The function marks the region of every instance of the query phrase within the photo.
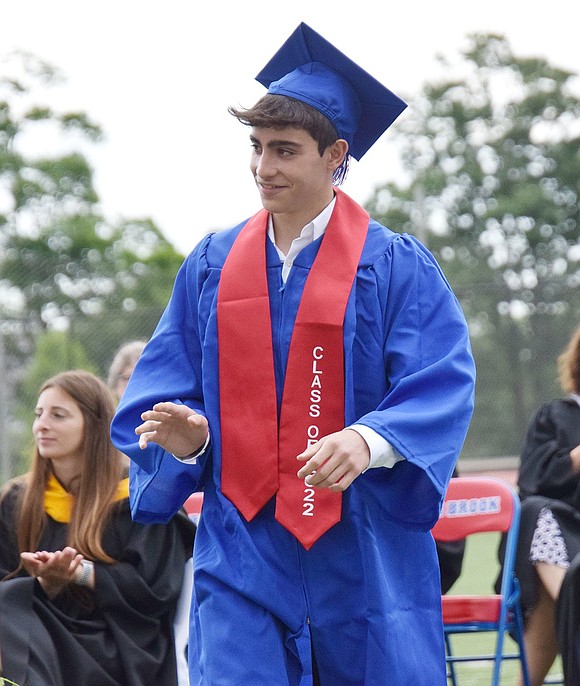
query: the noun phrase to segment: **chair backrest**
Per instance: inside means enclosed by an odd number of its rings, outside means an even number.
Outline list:
[[[440,518],[432,531],[436,540],[443,541],[457,540],[475,533],[486,532],[508,532],[514,525],[519,526],[519,499],[514,489],[505,481],[491,477],[479,477],[459,476],[451,479],[445,498]]]
[[[459,476],[451,479],[445,498],[440,518],[432,531],[435,540],[444,541],[461,539],[474,534],[488,532],[506,532],[506,541],[500,593],[503,598],[508,598],[512,592],[515,584],[514,575],[516,548],[520,522],[521,502],[515,490],[508,482],[492,477],[479,477]]]
[[[451,479],[444,501],[441,516],[432,531],[436,541],[449,541],[468,537],[474,534],[498,533],[505,535],[505,553],[501,567],[501,584],[498,594],[496,581],[491,593],[484,590],[474,594],[447,594],[442,597],[443,620],[446,640],[448,675],[453,686],[457,683],[454,663],[467,662],[494,661],[491,686],[500,686],[502,660],[507,659],[518,659],[521,666],[524,684],[530,684],[526,663],[523,636],[523,621],[520,603],[519,583],[515,574],[515,559],[521,507],[519,496],[510,484],[498,478],[461,476]],[[453,634],[496,631],[495,653],[489,655],[481,654],[480,645],[473,654],[454,655],[450,639]],[[515,638],[518,648],[516,652],[504,649],[504,638],[507,631]],[[494,566],[479,561],[479,567],[489,570]],[[483,588],[481,581],[477,575],[477,589]]]

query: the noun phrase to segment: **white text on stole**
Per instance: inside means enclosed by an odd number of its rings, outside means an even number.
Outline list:
[[[322,399],[322,383],[321,379],[322,371],[319,367],[319,362],[324,358],[324,351],[322,346],[315,346],[312,351],[312,379],[310,391],[310,399],[309,416],[313,419],[320,417],[320,407]],[[315,489],[305,483],[303,502],[303,516],[314,516],[315,496]],[[320,430],[318,424],[312,423],[307,430],[307,447],[309,447],[318,441],[320,437]]]

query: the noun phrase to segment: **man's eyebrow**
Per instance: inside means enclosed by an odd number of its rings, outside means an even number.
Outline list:
[[[285,147],[290,147],[299,148],[303,147],[303,144],[293,140],[273,139],[268,142],[267,146],[268,148]],[[253,143],[261,144],[260,140],[254,136],[250,136],[250,141]]]

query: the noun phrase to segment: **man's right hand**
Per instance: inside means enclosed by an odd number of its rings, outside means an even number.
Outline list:
[[[139,436],[139,447],[144,450],[150,442],[160,445],[163,449],[179,458],[185,457],[197,451],[204,443],[208,434],[208,423],[206,418],[184,405],[170,402],[157,403],[151,410],[141,413],[142,424],[135,429],[135,433]]]

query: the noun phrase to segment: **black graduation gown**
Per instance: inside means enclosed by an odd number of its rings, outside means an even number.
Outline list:
[[[564,578],[556,606],[556,621],[558,642],[561,655],[565,682],[566,686],[578,686],[580,682],[580,555],[576,555]]]
[[[580,550],[580,474],[573,472],[569,455],[571,450],[580,444],[580,407],[574,399],[567,398],[554,400],[540,407],[529,426],[521,457],[518,484],[522,506],[521,524],[516,561],[516,572],[522,588],[522,603],[525,613],[536,604],[538,588],[538,579],[533,566],[529,559],[531,544],[539,513],[544,505],[551,509],[559,524],[571,561]]]
[[[572,398],[554,400],[542,406],[537,412],[529,426],[521,457],[518,479],[518,485],[521,499],[525,500],[529,495],[538,495],[564,502],[580,511],[580,474],[573,473],[569,455],[570,451],[580,444],[580,405]]]
[[[180,513],[166,525],[145,525],[132,522],[128,500],[120,501],[105,530],[103,540],[105,550],[118,562],[114,564],[95,563],[96,591],[70,586],[52,600],[45,595],[39,583],[25,573],[14,579],[2,579],[18,565],[14,518],[18,487],[13,487],[0,502],[0,580],[0,641],[3,675],[22,686],[171,686],[177,684],[172,622],[183,576],[185,562],[191,555],[195,528],[184,513]],[[53,550],[62,549],[66,544],[66,525],[50,518],[38,549]]]

